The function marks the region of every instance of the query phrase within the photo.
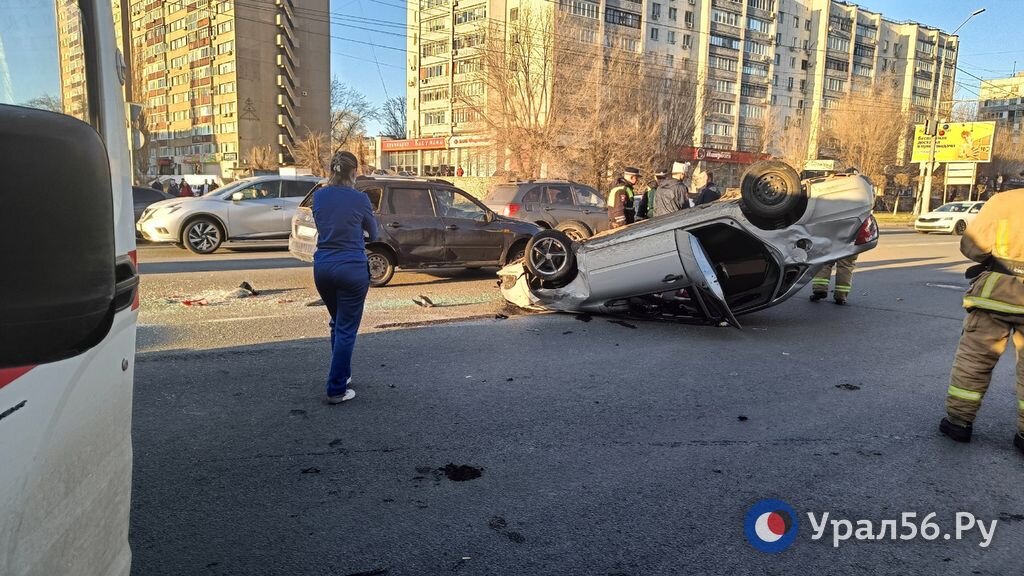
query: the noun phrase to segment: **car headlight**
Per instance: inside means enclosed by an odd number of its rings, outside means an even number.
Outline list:
[[[154,214],[154,217],[158,215],[164,217],[168,216],[181,209],[181,206],[175,205],[176,206],[165,207],[157,210]]]

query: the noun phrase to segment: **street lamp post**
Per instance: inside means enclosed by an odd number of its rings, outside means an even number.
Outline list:
[[[943,91],[944,60],[945,42],[940,33],[941,46],[938,57],[939,67],[937,90],[932,118],[932,128],[934,132],[931,137],[930,151],[925,174],[919,196],[920,200],[918,204],[916,213],[925,213],[930,211],[930,204],[933,174],[935,165],[935,158],[937,143],[940,108]],[[986,7],[975,11],[964,20],[949,36],[956,36],[957,32],[973,18],[986,11]]]

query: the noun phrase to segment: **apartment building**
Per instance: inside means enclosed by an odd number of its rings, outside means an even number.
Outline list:
[[[824,113],[857,86],[888,84],[897,94],[903,111],[918,123],[929,117],[938,98],[947,110],[952,99],[958,39],[933,28],[913,22],[895,22],[857,5],[836,0],[408,0],[408,21],[414,29],[408,37],[407,87],[409,140],[394,143],[403,155],[394,157],[402,167],[461,166],[468,160],[476,167],[479,157],[464,142],[486,149],[470,111],[460,110],[453,96],[459,91],[484,89],[465,80],[478,64],[472,48],[481,42],[474,22],[484,17],[500,24],[514,21],[520,10],[560,10],[576,16],[574,22],[592,22],[592,32],[584,30],[579,39],[640,53],[654,66],[695,75],[699,83],[694,107],[705,112],[694,134],[694,146],[679,152],[682,157],[723,164],[746,164],[766,153],[775,153],[773,137],[788,129],[807,131],[807,158],[829,152],[819,129]]]
[[[295,143],[312,130],[329,131],[330,42],[328,0],[118,0],[128,4],[130,42],[125,42],[126,59],[138,69],[129,97],[145,106],[150,134],[150,163],[162,174],[206,174],[234,178],[248,169],[248,154],[251,147],[271,145],[281,165],[292,163]]]
[[[1021,141],[1021,137],[1024,133],[1024,80],[1024,72],[1018,72],[1014,76],[982,81],[980,88],[980,101],[978,111],[978,120],[995,120],[999,130],[1009,130],[1015,143]]]

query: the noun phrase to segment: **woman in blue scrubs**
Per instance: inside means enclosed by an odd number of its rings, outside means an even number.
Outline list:
[[[370,276],[365,249],[364,233],[371,241],[377,237],[377,223],[367,194],[354,189],[354,181],[359,163],[351,152],[338,152],[332,157],[330,178],[327,185],[314,192],[312,209],[319,236],[314,257],[314,279],[316,287],[330,314],[332,360],[327,383],[327,404],[338,404],[356,397],[355,391],[350,387],[352,370],[351,363],[354,346],[369,286]]]

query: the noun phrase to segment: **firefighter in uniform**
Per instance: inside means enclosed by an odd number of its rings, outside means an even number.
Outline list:
[[[1024,454],[1024,189],[1016,189],[997,194],[987,201],[961,239],[961,253],[979,264],[967,270],[972,283],[962,301],[967,313],[952,369],[946,400],[947,417],[940,422],[940,432],[959,442],[970,442],[972,425],[991,380],[993,370],[1011,337],[1016,351],[1016,389],[1018,409],[1017,433],[1013,444]]]
[[[827,298],[833,266],[836,270],[833,294],[835,303],[839,305],[846,304],[852,285],[852,276],[856,265],[857,255],[853,255],[828,264],[822,267],[812,280],[812,292],[810,300],[816,302]]]
[[[609,223],[611,229],[622,227],[635,222],[634,193],[634,188],[639,181],[640,172],[637,168],[627,167],[610,192],[607,201]]]

